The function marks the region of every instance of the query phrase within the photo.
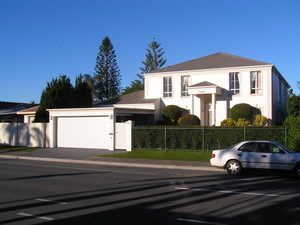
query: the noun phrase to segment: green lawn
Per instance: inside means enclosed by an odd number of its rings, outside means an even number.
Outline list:
[[[210,162],[209,161],[211,157],[211,151],[189,151],[183,150],[185,151],[173,150],[166,150],[168,151],[162,150],[132,150],[134,151],[124,153],[107,155],[101,156],[102,157],[109,157],[126,158],[147,159],[171,160],[195,161],[208,162]]]
[[[18,146],[2,145],[0,145],[0,153],[2,152],[3,154],[3,152],[7,153],[12,152],[31,152],[36,150],[40,148],[38,147],[32,147]]]

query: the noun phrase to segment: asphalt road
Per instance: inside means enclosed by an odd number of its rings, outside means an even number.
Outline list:
[[[107,167],[96,165],[75,164],[7,159],[0,159],[0,224],[61,224],[128,224],[132,225],[163,224],[186,224],[237,225],[300,224],[300,195],[299,188],[300,180],[288,175],[281,175],[254,173],[237,177],[228,176],[225,172],[175,170],[142,168]]]

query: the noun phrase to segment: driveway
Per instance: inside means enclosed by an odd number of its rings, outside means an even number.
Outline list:
[[[66,159],[83,160],[89,159],[95,157],[99,155],[103,155],[121,153],[125,152],[126,151],[118,150],[112,151],[101,149],[91,149],[71,148],[43,148],[37,150],[33,152],[26,152],[22,153],[18,152],[18,155],[25,156],[33,157],[52,158]]]

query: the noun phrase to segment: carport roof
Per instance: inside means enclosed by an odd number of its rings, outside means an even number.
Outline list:
[[[118,97],[117,98],[106,101],[103,102],[93,106],[96,106],[94,107],[106,105],[125,104],[141,104],[154,103],[159,99],[157,98],[149,99],[145,99],[144,96],[144,90],[140,90],[129,94]]]

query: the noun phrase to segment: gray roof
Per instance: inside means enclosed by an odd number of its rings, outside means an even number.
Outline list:
[[[103,105],[107,105],[122,104],[141,104],[150,103],[154,103],[158,100],[157,98],[153,99],[145,99],[144,96],[144,90],[140,90],[126,95],[121,96],[117,98],[106,101],[103,102],[96,105],[95,106],[95,107]]]
[[[225,53],[219,52],[221,53],[217,53],[199,58],[181,63],[171,66],[166,67],[155,71],[153,71],[153,73],[160,72],[169,72],[178,71],[195,70],[207,69],[222,68],[238,67],[249,66],[271,65],[270,66],[273,64],[250,59]]]
[[[11,107],[10,108],[2,109],[0,111],[0,115],[11,115],[15,114],[19,111],[23,110],[26,108],[23,106],[17,106],[19,105]]]

